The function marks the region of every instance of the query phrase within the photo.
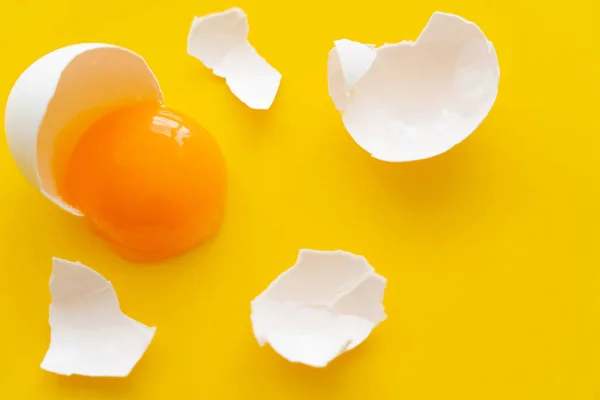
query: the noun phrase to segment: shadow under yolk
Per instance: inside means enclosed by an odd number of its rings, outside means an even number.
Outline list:
[[[64,175],[59,181],[59,194],[70,205],[81,211],[97,233],[107,240],[110,246],[123,258],[132,261],[157,261],[179,254],[212,237],[220,227],[224,212],[227,181],[225,160],[218,145],[212,136],[191,119],[159,105],[142,105],[117,110],[108,114],[90,126],[81,136],[72,153]]]

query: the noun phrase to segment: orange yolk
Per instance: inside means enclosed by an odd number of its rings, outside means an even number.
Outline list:
[[[113,249],[123,258],[134,261],[157,261],[180,253],[208,239],[216,233],[222,223],[226,194],[226,168],[223,156],[214,138],[191,119],[159,105],[143,105],[118,110],[103,117],[85,131],[74,148],[64,176],[59,181],[59,193],[67,203],[81,211],[97,233],[106,239]]]

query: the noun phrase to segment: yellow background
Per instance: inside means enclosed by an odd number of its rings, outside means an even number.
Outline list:
[[[0,399],[8,399],[406,399],[550,399],[579,400],[600,398],[600,155],[600,52],[599,3],[594,0],[549,1],[539,0],[440,0],[351,2],[344,0],[271,1],[129,0],[3,0],[0,15],[0,89],[2,110],[13,82],[32,61],[52,50],[72,43],[98,41],[123,45],[143,55],[159,78],[169,106],[193,116],[218,138],[231,167],[227,218],[218,239],[182,257],[154,266],[129,264],[118,259],[82,223],[57,209],[26,183],[11,160],[5,140],[0,140]],[[326,60],[333,40],[344,37],[377,44],[415,38],[435,9],[459,14],[479,24],[498,51],[502,75],[497,103],[482,126],[462,144],[434,159],[406,164],[386,164],[373,159],[351,141],[327,93]],[[254,342],[249,319],[249,302],[296,259],[299,247],[345,250],[364,255],[389,281],[384,305],[389,316],[363,345],[320,370],[292,364]],[[125,313],[159,330],[147,353],[128,379],[66,378],[44,372],[38,367],[48,346],[48,284],[52,255],[85,262],[114,282]],[[186,54],[186,36],[193,17],[237,5],[249,14],[252,43],[284,76],[273,108],[267,112],[250,111],[230,93],[224,82]]]

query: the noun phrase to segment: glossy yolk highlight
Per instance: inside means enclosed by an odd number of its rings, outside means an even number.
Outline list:
[[[200,126],[191,119],[158,105],[142,105],[118,110],[107,115],[88,128],[80,138],[73,151],[64,176],[58,183],[60,194],[67,203],[81,211],[92,226],[123,258],[134,261],[157,261],[180,253],[208,239],[216,233],[222,223],[226,194],[226,168],[223,156],[215,140]]]

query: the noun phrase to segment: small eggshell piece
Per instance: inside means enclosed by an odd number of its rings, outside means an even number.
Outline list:
[[[365,340],[376,326],[386,318],[382,303],[387,279],[376,273],[364,257],[341,251],[327,251],[301,250],[296,264],[283,273],[262,293],[251,303],[251,318],[254,334],[258,342],[262,346],[268,343],[276,352],[291,362],[301,363],[315,367],[324,367],[332,360],[342,353],[353,349]]]
[[[248,39],[249,26],[246,14],[239,8],[233,8],[226,11],[195,18],[190,29],[187,48],[188,54],[198,59],[216,75],[225,79],[228,86],[235,96],[252,109],[268,109],[272,105],[280,84],[281,74],[270,65],[251,45]]]
[[[368,71],[376,57],[376,53],[372,46],[348,40],[348,39],[334,41],[335,46],[330,52],[328,60],[328,81],[329,93],[336,107],[340,111],[344,111],[349,103],[351,90]]]
[[[47,371],[63,375],[79,375],[99,377],[124,377],[128,375],[145,352],[152,340],[156,329],[148,327],[130,318],[122,312],[113,285],[99,274],[85,265],[54,258],[52,275],[50,281],[50,290],[52,297],[49,322],[51,329],[51,340],[49,348],[41,364],[41,368]]]

